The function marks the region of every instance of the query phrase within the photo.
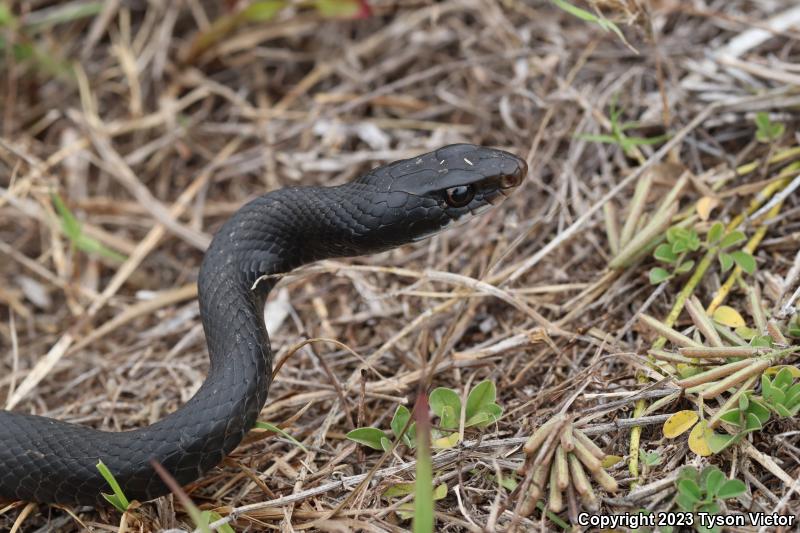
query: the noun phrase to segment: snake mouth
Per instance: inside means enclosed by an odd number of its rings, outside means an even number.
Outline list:
[[[486,199],[490,204],[486,206],[487,208],[499,205],[507,199],[510,195],[503,189],[498,189],[496,194],[492,195]]]
[[[525,160],[519,159],[517,168],[513,173],[501,175],[493,180],[494,187],[489,192],[484,195],[484,199],[487,203],[486,208],[499,205],[505,201],[511,194],[523,181],[527,173],[528,168]],[[474,209],[472,214],[479,214]]]

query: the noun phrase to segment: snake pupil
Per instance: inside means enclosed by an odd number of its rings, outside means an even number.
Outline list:
[[[449,206],[458,208],[466,206],[474,198],[474,190],[472,186],[465,185],[450,188],[446,190],[446,201]]]

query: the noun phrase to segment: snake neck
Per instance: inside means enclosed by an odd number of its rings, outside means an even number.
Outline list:
[[[368,254],[392,247],[397,243],[385,242],[370,242],[364,221],[377,193],[368,185],[349,183],[336,187],[310,187],[281,189],[255,199],[244,206],[222,226],[215,236],[204,258],[200,271],[200,279],[211,279],[237,291],[248,291],[256,307],[263,306],[267,294],[280,276],[304,264],[323,259]],[[201,284],[199,295],[201,306],[207,306],[213,299]],[[214,312],[206,313],[207,307],[202,307],[205,319],[215,316]]]
[[[211,366],[209,377],[198,392],[198,398],[217,393],[217,388],[225,383],[243,383],[247,394],[236,394],[253,400],[244,410],[247,414],[241,425],[249,430],[264,403],[271,378],[272,359],[269,340],[263,319],[264,304],[269,291],[277,283],[279,276],[307,263],[326,258],[350,256],[373,252],[382,248],[381,243],[372,243],[359,232],[358,218],[363,216],[364,206],[373,201],[368,198],[369,188],[359,184],[348,184],[338,187],[318,188],[314,187],[282,189],[257,198],[244,206],[220,228],[207,251],[200,269],[198,292],[201,315],[209,351]],[[232,359],[240,365],[230,363]]]

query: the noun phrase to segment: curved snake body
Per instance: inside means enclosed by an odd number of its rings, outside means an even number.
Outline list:
[[[525,162],[508,152],[465,144],[448,146],[427,154],[379,167],[350,183],[334,187],[283,188],[253,200],[235,213],[219,230],[204,257],[198,280],[200,310],[210,356],[209,375],[196,394],[184,406],[152,425],[125,432],[106,432],[44,417],[0,410],[0,499],[97,505],[104,503],[100,492],[111,492],[95,466],[101,459],[109,468],[129,498],[145,501],[165,494],[169,491],[150,463],[157,460],[182,486],[200,477],[233,450],[252,427],[266,400],[271,377],[272,357],[263,318],[263,305],[276,279],[268,275],[286,273],[303,264],[320,259],[370,254],[423,238],[502,200],[523,178],[527,170]]]

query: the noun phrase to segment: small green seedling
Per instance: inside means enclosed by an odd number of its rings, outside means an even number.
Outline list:
[[[800,382],[795,383],[793,379],[792,373],[789,368],[783,367],[775,376],[772,380],[765,374],[762,374],[761,379],[762,394],[764,402],[769,408],[779,416],[783,418],[793,417],[800,412]]]
[[[635,150],[638,146],[653,145],[662,143],[668,139],[669,135],[661,135],[654,137],[637,137],[627,135],[627,131],[638,128],[641,125],[637,122],[621,122],[623,109],[617,106],[616,96],[609,105],[609,121],[611,129],[611,134],[579,134],[577,138],[589,141],[610,144],[618,145],[628,157],[635,157],[636,153]]]
[[[396,438],[401,438],[403,444],[412,450],[416,448],[416,422],[410,421],[411,417],[410,411],[404,405],[398,405],[390,424],[392,432]],[[387,434],[383,431],[377,428],[371,427],[362,427],[350,431],[346,436],[348,439],[378,451],[387,451],[392,448],[392,443]],[[404,433],[403,431],[408,423],[408,427]]]
[[[438,425],[432,431],[432,444],[434,448],[449,448],[454,446],[460,441],[461,399],[457,392],[448,388],[440,387],[431,392],[429,402],[434,415],[439,418]],[[475,427],[482,429],[494,423],[501,417],[503,410],[496,402],[496,387],[494,383],[487,380],[476,385],[469,393],[465,408],[465,428]],[[395,438],[400,438],[409,449],[416,449],[416,423],[410,420],[411,414],[405,406],[399,405],[389,425]],[[351,431],[346,435],[348,439],[378,451],[388,451],[392,444],[388,435],[380,429],[371,427],[363,427]],[[408,430],[402,432],[408,423]]]
[[[757,129],[756,132],[756,137],[757,141],[768,144],[777,140],[785,133],[785,124],[777,122],[772,122],[767,112],[758,112],[756,115],[755,121]]]
[[[400,499],[410,495],[415,494],[415,483],[399,483],[389,487],[381,496],[387,500]],[[404,520],[411,520],[414,516],[414,504],[410,502],[399,504],[397,510],[397,514]],[[434,502],[444,499],[447,495],[448,487],[446,483],[442,483],[433,489],[432,498]]]
[[[497,484],[505,489],[510,493],[514,491],[518,486],[520,481],[520,477],[514,474],[508,475],[501,475],[499,479],[493,474],[487,474],[486,478],[492,481],[497,482]],[[475,469],[469,472],[474,475],[479,475],[479,471]]]
[[[746,487],[744,483],[737,479],[729,479],[715,466],[709,466],[700,471],[692,467],[687,467],[681,470],[675,484],[677,491],[675,502],[680,509],[687,512],[701,512],[715,515],[720,513],[721,509],[720,505],[722,501],[735,498],[745,493]],[[722,530],[720,526],[709,528],[702,525],[699,520],[695,520],[694,528],[701,533],[718,533]]]
[[[127,511],[131,505],[114,476],[105,464],[100,460],[96,466],[97,469],[112,489],[113,494],[100,493],[106,500],[118,510],[123,513]]]
[[[431,410],[439,417],[439,429],[433,431],[433,446],[439,448],[449,448],[457,444],[460,437],[459,432],[462,406],[460,396],[452,389],[442,388],[436,388],[430,395]],[[487,380],[478,384],[470,391],[465,408],[465,428],[473,427],[484,428],[498,420],[502,414],[502,408],[495,403],[496,395],[496,388],[493,382]]]
[[[392,431],[396,438],[402,438],[403,443],[410,449],[414,449],[416,446],[416,422],[410,422],[411,414],[407,407],[398,404],[394,415],[390,424]],[[404,433],[403,431],[408,423],[408,427]]]
[[[701,243],[697,230],[678,227],[670,227],[666,233],[666,242],[657,246],[653,254],[655,259],[672,267],[672,272],[662,267],[655,267],[650,271],[649,276],[651,284],[659,284],[671,278],[691,271],[695,262],[691,260],[685,260],[686,254],[699,250]]]
[[[721,420],[736,427],[740,432],[736,434],[744,434],[756,431],[761,430],[770,418],[770,410],[763,400],[750,391],[740,396],[738,400],[738,406],[731,410],[727,411],[721,416]]]
[[[385,432],[377,428],[369,427],[363,427],[361,428],[357,428],[347,433],[346,437],[350,440],[378,451],[387,451],[392,448],[392,444]]]
[[[639,451],[640,462],[645,465],[650,467],[659,465],[663,461],[663,457],[657,452],[648,452],[641,448]]]
[[[648,452],[644,449],[640,447],[639,454],[639,461],[643,468],[642,472],[642,476],[644,477],[648,476],[650,471],[656,466],[663,462],[663,457],[656,451],[652,452]]]
[[[650,282],[655,285],[691,271],[695,264],[695,260],[687,259],[688,255],[701,249],[711,250],[716,249],[722,272],[727,272],[735,265],[740,267],[745,273],[752,274],[756,268],[756,262],[753,256],[744,249],[734,250],[730,249],[747,240],[745,234],[737,230],[726,233],[725,226],[719,221],[713,223],[706,235],[705,241],[701,240],[697,230],[673,226],[666,231],[666,242],[659,245],[655,248],[653,255],[656,260],[666,265],[666,267],[657,266],[650,270],[649,275]]]
[[[729,251],[729,249],[747,240],[746,235],[742,232],[737,230],[725,233],[724,227],[721,222],[715,222],[710,229],[707,235],[707,244],[710,246],[719,246],[719,253],[718,257],[722,271],[726,272],[732,268],[734,264],[738,266],[746,273],[751,274],[756,270],[756,262],[752,255],[744,249],[733,251]]]

